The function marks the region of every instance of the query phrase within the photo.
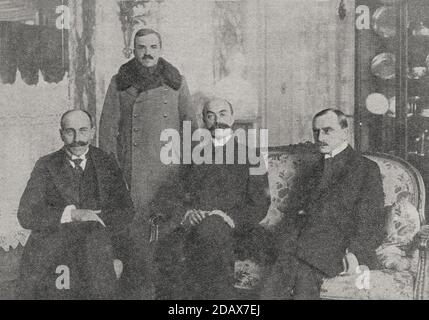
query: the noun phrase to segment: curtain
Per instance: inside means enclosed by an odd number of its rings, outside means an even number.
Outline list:
[[[0,77],[3,84],[13,84],[16,79],[16,71],[19,70],[22,78],[25,83],[29,85],[36,85],[39,80],[39,71],[41,72],[45,81],[50,83],[54,82],[57,83],[63,79],[65,74],[68,69],[68,35],[66,30],[59,30],[53,27],[28,25],[15,22],[3,22],[0,22]]]
[[[33,20],[35,19],[37,10],[36,11],[35,5],[36,1],[26,0],[0,0],[0,21],[22,21]]]
[[[61,81],[68,70],[68,31],[56,29],[56,21],[60,14],[55,11],[59,5],[68,5],[68,0],[39,0],[35,1],[25,0],[0,0],[0,79],[3,84],[13,84],[16,79],[16,73],[19,69],[23,81],[29,85],[37,85],[40,72],[47,83],[57,83]]]

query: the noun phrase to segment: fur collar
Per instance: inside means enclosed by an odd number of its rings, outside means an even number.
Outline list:
[[[145,91],[159,87],[165,84],[177,91],[181,87],[182,81],[182,77],[177,69],[163,58],[159,58],[158,63],[154,72],[150,73],[147,67],[143,66],[135,57],[120,67],[117,77],[117,86],[119,91],[123,91],[132,86],[136,88],[140,92]]]

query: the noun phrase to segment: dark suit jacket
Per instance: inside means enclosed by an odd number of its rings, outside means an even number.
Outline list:
[[[283,252],[294,254],[309,264],[331,277],[338,275],[342,270],[342,261],[347,248],[356,255],[361,265],[367,265],[370,269],[375,267],[375,250],[383,236],[383,218],[384,195],[380,171],[377,164],[362,156],[349,147],[334,158],[333,170],[330,178],[326,180],[324,176],[324,158],[320,160],[305,176],[301,177],[297,187],[286,207],[280,209],[286,213],[282,226]]]
[[[267,173],[260,175],[251,175],[249,169],[253,166],[248,161],[240,165],[237,160],[239,147],[236,141],[231,140],[227,143],[234,143],[235,157],[234,164],[225,164],[226,155],[224,153],[224,164],[195,164],[181,167],[180,181],[171,181],[169,186],[165,185],[159,190],[156,199],[152,204],[152,213],[163,217],[164,222],[170,221],[174,226],[170,230],[180,223],[187,209],[197,209],[206,211],[221,210],[227,214],[233,219],[236,226],[235,230],[239,232],[254,228],[265,216],[270,205],[270,197]],[[247,147],[241,146],[247,153]],[[265,168],[264,160],[261,165]],[[225,152],[225,146],[222,151]]]
[[[71,179],[68,160],[64,148],[38,160],[34,168],[20,201],[18,212],[18,220],[23,228],[33,230],[24,249],[21,265],[21,278],[34,277],[41,265],[46,266],[54,260],[52,255],[57,249],[57,242],[62,232],[78,226],[79,222],[75,222],[68,224],[61,224],[60,221],[66,206],[77,203],[71,188]],[[80,208],[84,209],[101,209],[100,217],[107,227],[107,231],[111,236],[111,242],[117,258],[124,259],[121,255],[125,245],[127,227],[133,219],[134,211],[132,202],[121,172],[117,165],[115,160],[100,149],[91,146],[88,154],[94,166],[98,183],[98,188],[100,204],[100,208]],[[92,224],[98,226],[97,222]]]

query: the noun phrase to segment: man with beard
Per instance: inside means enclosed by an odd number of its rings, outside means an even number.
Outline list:
[[[194,128],[197,126],[196,117],[191,101],[187,84],[185,79],[174,66],[161,57],[162,49],[161,35],[152,29],[141,29],[135,34],[134,43],[134,58],[120,67],[118,73],[113,77],[107,92],[100,120],[99,142],[102,149],[114,154],[124,172],[125,178],[130,188],[133,201],[136,208],[136,218],[130,230],[137,245],[133,250],[134,264],[132,274],[124,275],[128,279],[136,298],[151,299],[153,295],[151,281],[153,269],[152,260],[152,247],[150,243],[150,219],[151,203],[160,186],[177,177],[180,165],[164,165],[160,159],[160,151],[165,143],[160,142],[160,135],[164,129],[174,129],[181,132],[183,121],[192,121]]]
[[[313,131],[314,139],[320,153],[320,159],[298,182],[285,207],[280,209],[284,214],[284,218],[279,228],[281,251],[277,262],[273,269],[273,276],[266,282],[263,299],[319,299],[323,278],[336,277],[343,269],[343,259],[347,253],[355,255],[360,264],[372,269],[377,266],[375,251],[383,237],[383,218],[384,196],[381,175],[377,164],[357,153],[348,143],[348,127],[347,118],[343,112],[333,109],[325,109],[316,114],[313,119]]]
[[[161,215],[161,224],[166,220],[181,221],[181,226],[172,233],[170,238],[160,242],[157,256],[160,272],[158,279],[157,294],[160,299],[178,299],[182,298],[197,299],[226,299],[233,298],[234,272],[234,262],[236,258],[243,259],[251,258],[259,262],[264,262],[268,240],[268,234],[259,224],[266,214],[270,203],[270,199],[267,174],[265,169],[260,175],[251,175],[249,170],[251,166],[247,157],[247,148],[240,147],[232,132],[234,120],[233,109],[230,103],[224,99],[213,98],[204,105],[203,116],[205,125],[212,135],[212,139],[206,143],[212,143],[212,163],[194,164],[188,168],[182,182],[174,185],[176,197],[162,198],[155,212]],[[185,261],[182,271],[175,267],[181,263],[177,251],[183,250]],[[246,152],[246,161],[241,164],[238,159],[240,150]],[[227,153],[233,150],[233,164],[225,163],[225,159],[231,158]],[[223,162],[217,164],[215,160],[218,154],[223,155]],[[186,290],[176,284],[181,281]]]
[[[116,280],[115,271],[119,274],[122,263],[114,258],[122,259],[123,247],[128,246],[125,232],[134,215],[132,202],[121,172],[114,159],[101,150],[89,145],[94,136],[95,130],[91,116],[84,110],[71,110],[62,115],[60,134],[64,144],[63,148],[38,160],[29,180],[20,202],[17,217],[22,227],[31,230],[31,234],[25,247],[21,261],[18,285],[18,294],[21,299],[92,299],[113,298]]]

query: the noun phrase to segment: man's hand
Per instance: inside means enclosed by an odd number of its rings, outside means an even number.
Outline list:
[[[214,210],[212,211],[207,213],[207,216],[216,215],[220,216],[231,228],[235,228],[235,225],[233,219],[224,212],[220,210]]]
[[[187,224],[193,226],[197,225],[203,221],[207,215],[207,212],[205,211],[193,209],[186,211],[185,216],[183,222],[183,224]]]
[[[77,209],[74,209],[76,210],[71,210],[71,220],[74,221],[85,222],[89,221],[93,221],[101,223],[104,227],[106,227],[104,223],[100,218],[98,215],[102,211],[100,210]]]

